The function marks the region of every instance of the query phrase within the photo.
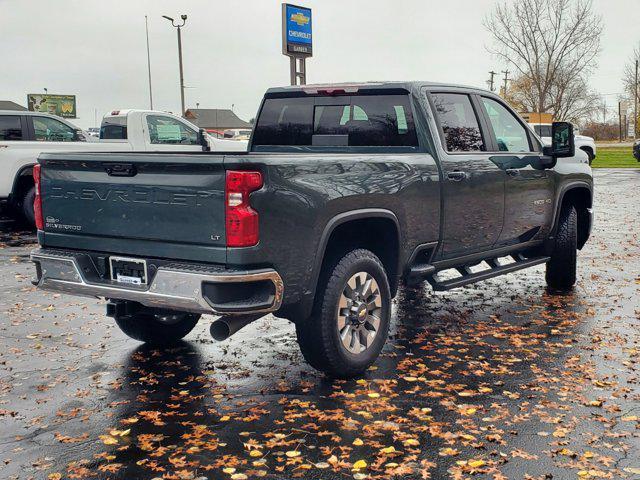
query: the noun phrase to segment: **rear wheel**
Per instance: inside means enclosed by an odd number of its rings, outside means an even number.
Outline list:
[[[35,186],[33,186],[27,190],[22,199],[21,210],[22,217],[29,226],[34,227],[35,225],[34,201],[35,199]]]
[[[129,337],[142,342],[158,345],[164,345],[174,343],[180,340],[193,330],[201,315],[191,313],[149,308],[147,307],[141,307],[133,313],[119,314],[115,314],[114,318],[117,324],[123,332]]]
[[[562,206],[559,223],[551,258],[546,267],[546,281],[548,286],[557,290],[568,290],[572,288],[576,281],[577,259],[577,213],[574,206],[566,204]]]
[[[358,249],[348,253],[328,268],[320,281],[314,311],[310,318],[297,323],[296,330],[300,347],[305,358],[311,366],[334,377],[352,377],[360,374],[374,363],[382,349],[388,335],[391,301],[389,284],[385,270],[381,262],[371,251]]]

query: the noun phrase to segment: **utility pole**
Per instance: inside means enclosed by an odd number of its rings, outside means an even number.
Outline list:
[[[148,28],[148,18],[145,14],[145,19],[146,41],[147,52],[148,68],[148,76],[149,90],[150,110],[153,110],[152,85],[151,75],[150,58],[149,35]]]
[[[607,124],[606,123],[607,107],[606,100],[603,100],[603,124]]]
[[[494,71],[490,71],[489,73],[490,75],[490,79],[488,80],[488,84],[491,92],[495,91],[494,86],[494,77],[497,73]]]
[[[503,77],[504,83],[504,87],[503,94],[506,98],[508,81],[509,80],[508,76],[510,72],[507,70],[504,71],[502,71],[500,72],[504,74],[504,79]]]
[[[622,101],[619,101],[618,103],[619,127],[619,141],[621,144],[622,140]]]
[[[177,28],[178,49],[179,63],[180,80],[181,98],[181,116],[184,116],[185,112],[184,84],[183,69],[182,51],[181,34],[181,28],[186,24],[187,15],[181,15],[182,24],[176,24],[173,18],[166,16],[162,16],[171,22],[173,27]]]

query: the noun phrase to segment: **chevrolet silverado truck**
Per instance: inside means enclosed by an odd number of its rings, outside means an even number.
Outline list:
[[[428,281],[435,290],[446,290],[546,263],[546,282],[552,292],[570,289],[576,281],[577,252],[590,236],[592,221],[592,174],[588,164],[555,160],[574,155],[572,126],[561,122],[553,124],[552,145],[543,146],[531,129],[498,95],[474,88],[419,82],[295,86],[269,89],[262,102],[247,153],[42,153],[34,173],[37,187],[35,206],[40,248],[31,253],[37,275],[36,286],[46,290],[108,299],[106,310],[126,335],[143,342],[166,344],[188,335],[204,313],[221,317],[210,324],[211,336],[221,341],[268,312],[294,322],[303,357],[314,367],[335,377],[360,375],[375,361],[387,340],[392,300],[401,284]]]

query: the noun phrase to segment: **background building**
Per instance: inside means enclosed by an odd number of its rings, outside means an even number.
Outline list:
[[[0,110],[24,111],[27,111],[27,108],[20,105],[14,102],[10,101],[0,100]]]

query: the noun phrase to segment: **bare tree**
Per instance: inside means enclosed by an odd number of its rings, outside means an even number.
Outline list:
[[[624,91],[628,94],[631,99],[633,99],[635,88],[635,62],[640,60],[640,42],[636,48],[635,48],[631,57],[627,63],[625,64],[622,81],[624,86]],[[639,91],[639,101],[640,99],[640,89]]]
[[[516,77],[512,87],[517,87],[511,99],[526,110],[552,113],[556,119],[574,120],[590,113],[594,103],[594,94],[589,91],[586,79],[596,65],[596,58],[599,52],[602,21],[600,17],[592,12],[592,0],[514,0],[498,4],[492,13],[485,19],[484,24],[494,39],[493,52],[516,69]]]

